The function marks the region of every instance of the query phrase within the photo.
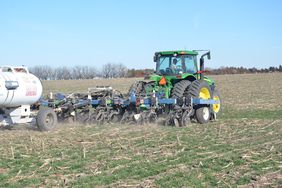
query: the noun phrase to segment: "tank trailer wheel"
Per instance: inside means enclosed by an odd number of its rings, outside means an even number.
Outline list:
[[[36,123],[40,131],[49,131],[55,128],[55,127],[57,123],[57,115],[54,111],[53,109],[49,108],[40,108],[36,118]]]

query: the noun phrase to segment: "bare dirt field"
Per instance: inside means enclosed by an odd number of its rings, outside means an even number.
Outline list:
[[[114,124],[101,126],[71,124],[61,125],[53,132],[40,132],[28,126],[17,126],[11,130],[0,130],[0,187],[130,187],[238,187],[254,187],[258,186],[267,187],[277,187],[282,186],[282,73],[269,73],[269,74],[237,75],[231,75],[211,76],[215,79],[223,101],[223,110],[217,121],[204,125],[194,123],[185,128],[167,127],[159,125],[149,125],[139,126]],[[133,82],[138,79],[114,79],[102,80],[97,79],[93,80],[55,81],[43,81],[45,94],[51,92],[68,92],[87,91],[87,88],[99,85],[110,85],[125,93]]]

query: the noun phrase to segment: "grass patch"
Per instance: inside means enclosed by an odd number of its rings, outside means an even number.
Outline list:
[[[260,120],[253,121],[227,120],[222,120],[206,125],[193,124],[186,128],[163,127],[154,125],[140,126],[110,125],[101,127],[93,126],[79,126],[69,128],[65,127],[50,133],[44,133],[28,131],[24,134],[15,135],[12,131],[5,134],[6,137],[0,137],[1,144],[0,151],[0,168],[4,173],[0,173],[0,187],[43,186],[71,186],[82,187],[105,186],[113,187],[134,186],[179,187],[183,186],[202,187],[236,185],[247,184],[253,181],[250,177],[254,175],[261,177],[271,172],[280,170],[281,152],[281,140],[280,121]],[[11,147],[14,148],[14,158],[12,158]]]
[[[221,119],[225,119],[223,120],[230,119],[267,119],[271,120],[282,119],[282,109],[268,110],[259,109],[243,110],[237,110],[230,108],[225,108],[221,115],[218,117]]]

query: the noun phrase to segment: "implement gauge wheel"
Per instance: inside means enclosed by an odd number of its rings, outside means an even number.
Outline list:
[[[211,115],[210,108],[207,106],[200,106],[202,107],[198,107],[196,110],[196,111],[195,115],[197,120],[200,124],[204,124],[209,122]]]
[[[40,108],[36,118],[36,123],[40,131],[49,131],[55,128],[55,127],[57,123],[57,115],[52,108],[48,108],[42,107],[44,108]]]

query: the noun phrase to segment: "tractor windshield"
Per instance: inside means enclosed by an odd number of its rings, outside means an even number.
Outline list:
[[[180,55],[176,56],[163,56],[159,57],[157,62],[156,73],[160,75],[179,75],[184,73],[188,73],[193,74],[197,72],[197,67],[196,56],[192,55]]]

